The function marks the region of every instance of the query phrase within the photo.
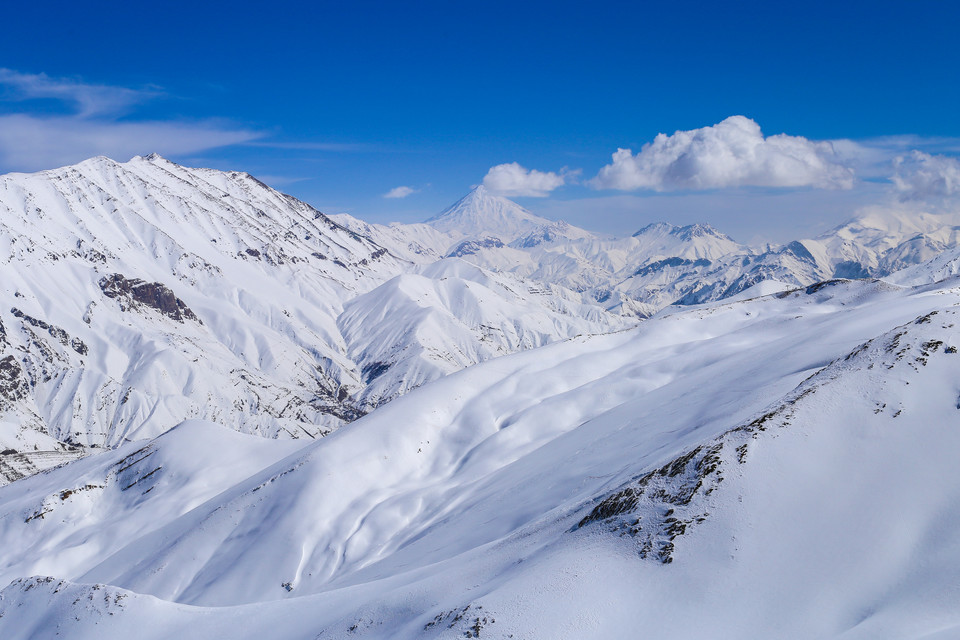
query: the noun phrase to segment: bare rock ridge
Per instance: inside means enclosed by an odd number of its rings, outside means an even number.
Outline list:
[[[121,309],[125,310],[142,305],[155,309],[164,315],[178,322],[183,322],[185,318],[203,324],[190,308],[167,287],[161,283],[147,283],[137,279],[129,279],[121,274],[114,274],[103,278],[98,283],[105,296],[109,298],[116,299],[121,303]]]

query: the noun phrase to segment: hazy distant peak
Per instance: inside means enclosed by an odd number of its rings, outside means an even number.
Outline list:
[[[731,240],[728,236],[710,225],[705,223],[698,223],[682,226],[675,225],[662,221],[649,224],[633,234],[633,237],[670,234],[684,240],[688,240],[699,237],[708,236],[722,239]]]
[[[480,184],[462,198],[439,214],[427,220],[426,223],[442,231],[459,233],[466,237],[479,236],[495,236],[507,241],[531,232],[540,226],[553,224],[551,220],[537,216],[511,200],[493,194]]]

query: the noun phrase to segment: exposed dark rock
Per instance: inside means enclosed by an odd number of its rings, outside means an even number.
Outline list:
[[[640,557],[651,557],[665,564],[672,562],[675,538],[685,534],[690,526],[703,522],[708,514],[693,509],[693,513],[687,513],[695,495],[699,494],[708,495],[723,480],[718,471],[721,465],[722,441],[709,446],[698,447],[678,457],[658,469],[636,479],[615,493],[602,500],[576,527],[581,528],[593,522],[608,521],[613,525],[613,529],[640,539]],[[676,513],[676,508],[684,511],[682,516]]]
[[[0,398],[13,402],[26,398],[28,393],[28,385],[23,375],[23,370],[13,355],[9,355],[0,360]]]
[[[811,295],[825,288],[849,282],[849,280],[843,279],[832,279],[813,284],[806,287],[805,292],[807,295]]]
[[[389,363],[379,362],[374,362],[365,365],[362,369],[362,374],[365,382],[368,384],[391,368]]]
[[[147,283],[139,279],[129,279],[121,274],[114,274],[100,280],[99,285],[104,294],[108,297],[119,301],[123,310],[137,309],[141,305],[155,309],[182,324],[185,318],[203,324],[193,311],[167,287],[160,282]]]
[[[461,257],[467,255],[475,254],[484,248],[500,248],[504,247],[504,243],[499,238],[493,237],[489,237],[478,240],[469,240],[462,242],[449,252],[446,257]]]
[[[690,266],[696,268],[708,267],[712,264],[710,260],[703,258],[692,260],[676,257],[668,258],[652,262],[638,269],[634,275],[639,276],[645,276],[650,274],[659,272],[666,268],[671,267]]]
[[[11,313],[16,317],[22,320],[33,327],[42,329],[65,346],[69,346],[82,355],[87,354],[87,348],[83,341],[77,338],[71,338],[65,330],[57,326],[32,317],[28,315],[16,308],[12,308]]]
[[[88,348],[82,340],[78,338],[72,338],[70,344],[71,348],[79,354],[82,355],[86,355],[88,352]]]

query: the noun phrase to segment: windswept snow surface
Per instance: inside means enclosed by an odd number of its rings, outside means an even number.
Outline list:
[[[0,488],[0,584],[0,637],[105,638],[136,632],[138,637],[429,638],[607,638],[660,637],[892,638],[949,637],[959,631],[960,481],[957,476],[960,290],[946,285],[905,288],[882,282],[838,280],[806,288],[684,309],[669,309],[635,328],[604,336],[586,336],[495,359],[424,385],[323,439],[290,453],[274,442],[267,449],[251,448],[245,436],[194,421],[149,442],[130,444]]]

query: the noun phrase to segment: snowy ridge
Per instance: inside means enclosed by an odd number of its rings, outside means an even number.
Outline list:
[[[956,231],[945,217],[874,211],[818,237],[754,251],[706,225],[649,225],[630,238],[609,239],[539,217],[479,189],[427,224],[382,226],[323,214],[242,174],[182,167],[153,156],[120,164],[101,158],[50,172],[0,177],[0,255],[11,275],[0,287],[0,484],[0,600],[0,638],[102,637],[529,638],[695,637],[856,638],[953,637],[960,628],[955,598],[960,492],[956,469],[960,324]],[[923,260],[881,281],[875,276]]]
[[[69,445],[112,447],[126,440],[156,436],[185,419],[204,418],[246,432],[272,437],[317,438],[368,410],[367,397],[392,398],[410,386],[367,393],[367,363],[351,360],[355,342],[380,326],[346,327],[340,319],[345,304],[415,266],[305,204],[270,188],[245,173],[185,168],[155,156],[119,163],[100,157],[55,171],[0,176],[0,259],[10,272],[0,287],[0,411],[5,419]],[[427,348],[461,367],[476,362],[456,344],[431,344],[422,336],[410,348]],[[594,311],[582,309],[592,319],[577,326],[595,333],[610,330]],[[516,342],[518,348],[568,336],[561,330],[534,342]],[[422,373],[417,384],[452,369]],[[556,304],[543,299],[546,317]],[[415,327],[397,329],[414,337]],[[460,350],[450,357],[443,349]]]
[[[0,317],[6,330],[1,338],[11,374],[4,400],[30,426],[69,443],[110,446],[129,436],[152,436],[190,416],[229,421],[244,430],[270,435],[318,435],[350,416],[349,389],[359,387],[335,324],[340,300],[402,268],[382,248],[338,226],[304,204],[281,195],[245,174],[186,169],[155,156],[120,164],[102,157],[56,171],[4,176],[0,185],[0,209],[6,247],[4,261],[13,268],[0,293]],[[170,303],[192,318],[185,322],[179,310],[171,315]]]
[[[11,552],[0,582],[41,574],[58,576],[54,582],[14,582],[0,600],[0,629],[7,638],[45,625],[31,614],[40,602],[66,612],[45,623],[67,624],[77,636],[139,621],[157,638],[175,628],[197,638],[211,618],[247,637],[272,630],[286,636],[410,638],[470,631],[517,637],[618,637],[639,626],[669,638],[711,633],[713,637],[894,637],[917,624],[920,606],[931,631],[960,625],[952,604],[936,596],[958,560],[949,532],[960,519],[960,486],[951,470],[957,446],[955,374],[960,368],[957,291],[933,286],[909,290],[880,282],[838,281],[820,286],[674,312],[613,335],[579,338],[479,364],[413,391],[341,430],[268,466],[257,462],[244,480],[216,471],[215,495],[186,512],[165,512],[157,500],[179,502],[180,484],[159,485],[138,502],[122,497],[121,485],[142,492],[170,466],[199,464],[179,457],[130,459],[132,476],[111,492],[85,491],[81,520],[55,512],[27,520],[50,505],[65,510],[61,492],[102,482],[104,471],[137,451],[159,457],[176,431],[149,445],[98,455],[0,489],[0,540]],[[68,604],[88,589],[75,582],[108,584],[111,595],[126,593],[130,608],[88,611]],[[98,515],[151,525],[142,535],[111,543]],[[642,482],[648,490],[627,508],[597,509]],[[39,567],[44,556],[55,538],[58,560]],[[576,603],[556,598],[577,585]],[[206,607],[246,603],[244,607],[184,609],[182,603]]]
[[[427,382],[479,362],[517,351],[539,347],[555,341],[627,328],[632,324],[606,314],[601,308],[583,303],[579,295],[556,286],[537,286],[508,274],[489,272],[457,259],[445,259],[393,279],[375,289],[348,302],[338,322],[349,345],[349,356],[361,366],[367,385],[361,397],[365,407],[379,405]],[[371,326],[379,327],[375,333],[368,330]]]

